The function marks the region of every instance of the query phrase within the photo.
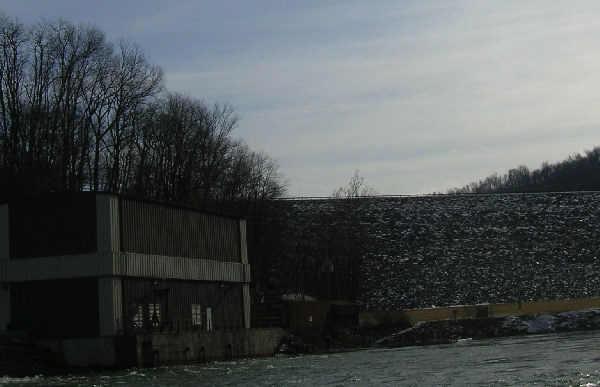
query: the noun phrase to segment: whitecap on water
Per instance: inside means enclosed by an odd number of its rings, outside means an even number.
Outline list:
[[[6,376],[2,377],[0,377],[0,385],[7,385],[24,384],[28,384],[30,383],[39,381],[42,377],[41,375],[35,375],[37,376],[19,378]]]

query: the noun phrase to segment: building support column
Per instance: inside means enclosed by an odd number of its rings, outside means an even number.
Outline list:
[[[120,234],[119,211],[119,198],[115,196],[106,194],[97,194],[96,199],[97,235],[97,252],[101,253],[106,252],[120,252]]]
[[[248,264],[247,241],[246,230],[246,220],[244,219],[240,219],[239,221],[239,225],[240,247],[240,257],[241,263],[246,264]]]
[[[99,324],[100,336],[108,336],[119,335],[123,333],[122,293],[121,280],[119,277],[110,276],[110,277],[98,277],[99,317]]]
[[[250,310],[251,306],[250,297],[249,284],[245,282],[242,286],[243,304],[245,329],[250,329],[251,325]]]
[[[9,205],[5,204],[0,206],[0,261],[6,260],[10,260],[10,238],[9,215]]]
[[[241,263],[245,265],[244,270],[244,281],[248,281],[242,285],[243,310],[244,314],[244,324],[246,329],[250,329],[251,325],[251,319],[250,312],[251,304],[249,284],[250,280],[250,267],[248,264],[247,241],[246,226],[246,219],[239,219],[240,257]]]
[[[10,257],[10,250],[9,245],[10,241],[9,226],[9,204],[5,204],[0,206],[0,260],[8,260]]]
[[[5,204],[0,206],[0,261],[8,261],[10,257],[10,247],[9,243],[10,239],[9,228],[9,204]],[[3,283],[0,279],[0,331],[6,331],[11,320],[10,288],[9,283]]]
[[[0,331],[8,331],[8,326],[11,321],[11,314],[10,291],[10,284],[0,284]]]

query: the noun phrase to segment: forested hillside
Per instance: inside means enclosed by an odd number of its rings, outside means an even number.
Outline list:
[[[600,148],[597,147],[582,154],[572,155],[565,160],[555,164],[543,163],[541,167],[532,171],[525,166],[521,166],[511,169],[503,175],[493,174],[482,180],[471,183],[461,188],[451,189],[448,193],[490,193],[513,192],[554,192],[577,191],[600,191]]]

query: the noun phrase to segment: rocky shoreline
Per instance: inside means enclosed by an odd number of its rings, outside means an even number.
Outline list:
[[[361,327],[327,330],[300,330],[291,332],[284,337],[275,355],[287,355],[334,352],[373,347],[395,347],[425,345],[446,344],[453,343],[462,339],[480,339],[532,334],[544,334],[583,330],[600,329],[600,309],[591,309],[587,310],[519,316],[421,322],[409,327],[401,325],[377,327]]]
[[[583,330],[600,329],[600,310],[596,309],[587,310],[511,317],[459,320],[455,321],[451,320],[422,322],[411,327],[385,337],[375,342],[374,346],[395,347],[418,345],[445,344],[468,338],[479,339],[529,334],[543,334]]]
[[[275,355],[291,355],[315,353],[327,353],[376,347],[386,347],[391,348],[407,346],[445,344],[452,343],[462,339],[480,339],[519,335],[555,333],[582,330],[600,329],[600,308],[587,310],[520,316],[422,322],[410,327],[403,323],[376,327],[361,327],[330,329],[314,329],[293,331],[284,337]],[[75,371],[67,368],[61,360],[48,350],[31,345],[17,346],[6,345],[0,347],[0,376],[5,375],[20,377],[39,374],[48,375],[62,374]]]

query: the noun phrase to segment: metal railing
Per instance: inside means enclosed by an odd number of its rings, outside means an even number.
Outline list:
[[[206,324],[200,324],[194,323],[194,321],[190,319],[180,320],[173,320],[151,321],[147,319],[141,323],[136,323],[133,321],[129,321],[124,328],[124,334],[127,335],[146,334],[153,333],[166,333],[170,334],[185,333],[199,332],[208,330]],[[236,325],[234,326],[220,326],[218,330],[233,330],[242,329],[245,327]]]
[[[129,321],[125,326],[125,334],[136,334],[159,333],[185,333],[206,330],[205,326],[198,324],[194,324],[194,320],[165,320],[151,321],[150,319],[146,319],[142,322]]]

